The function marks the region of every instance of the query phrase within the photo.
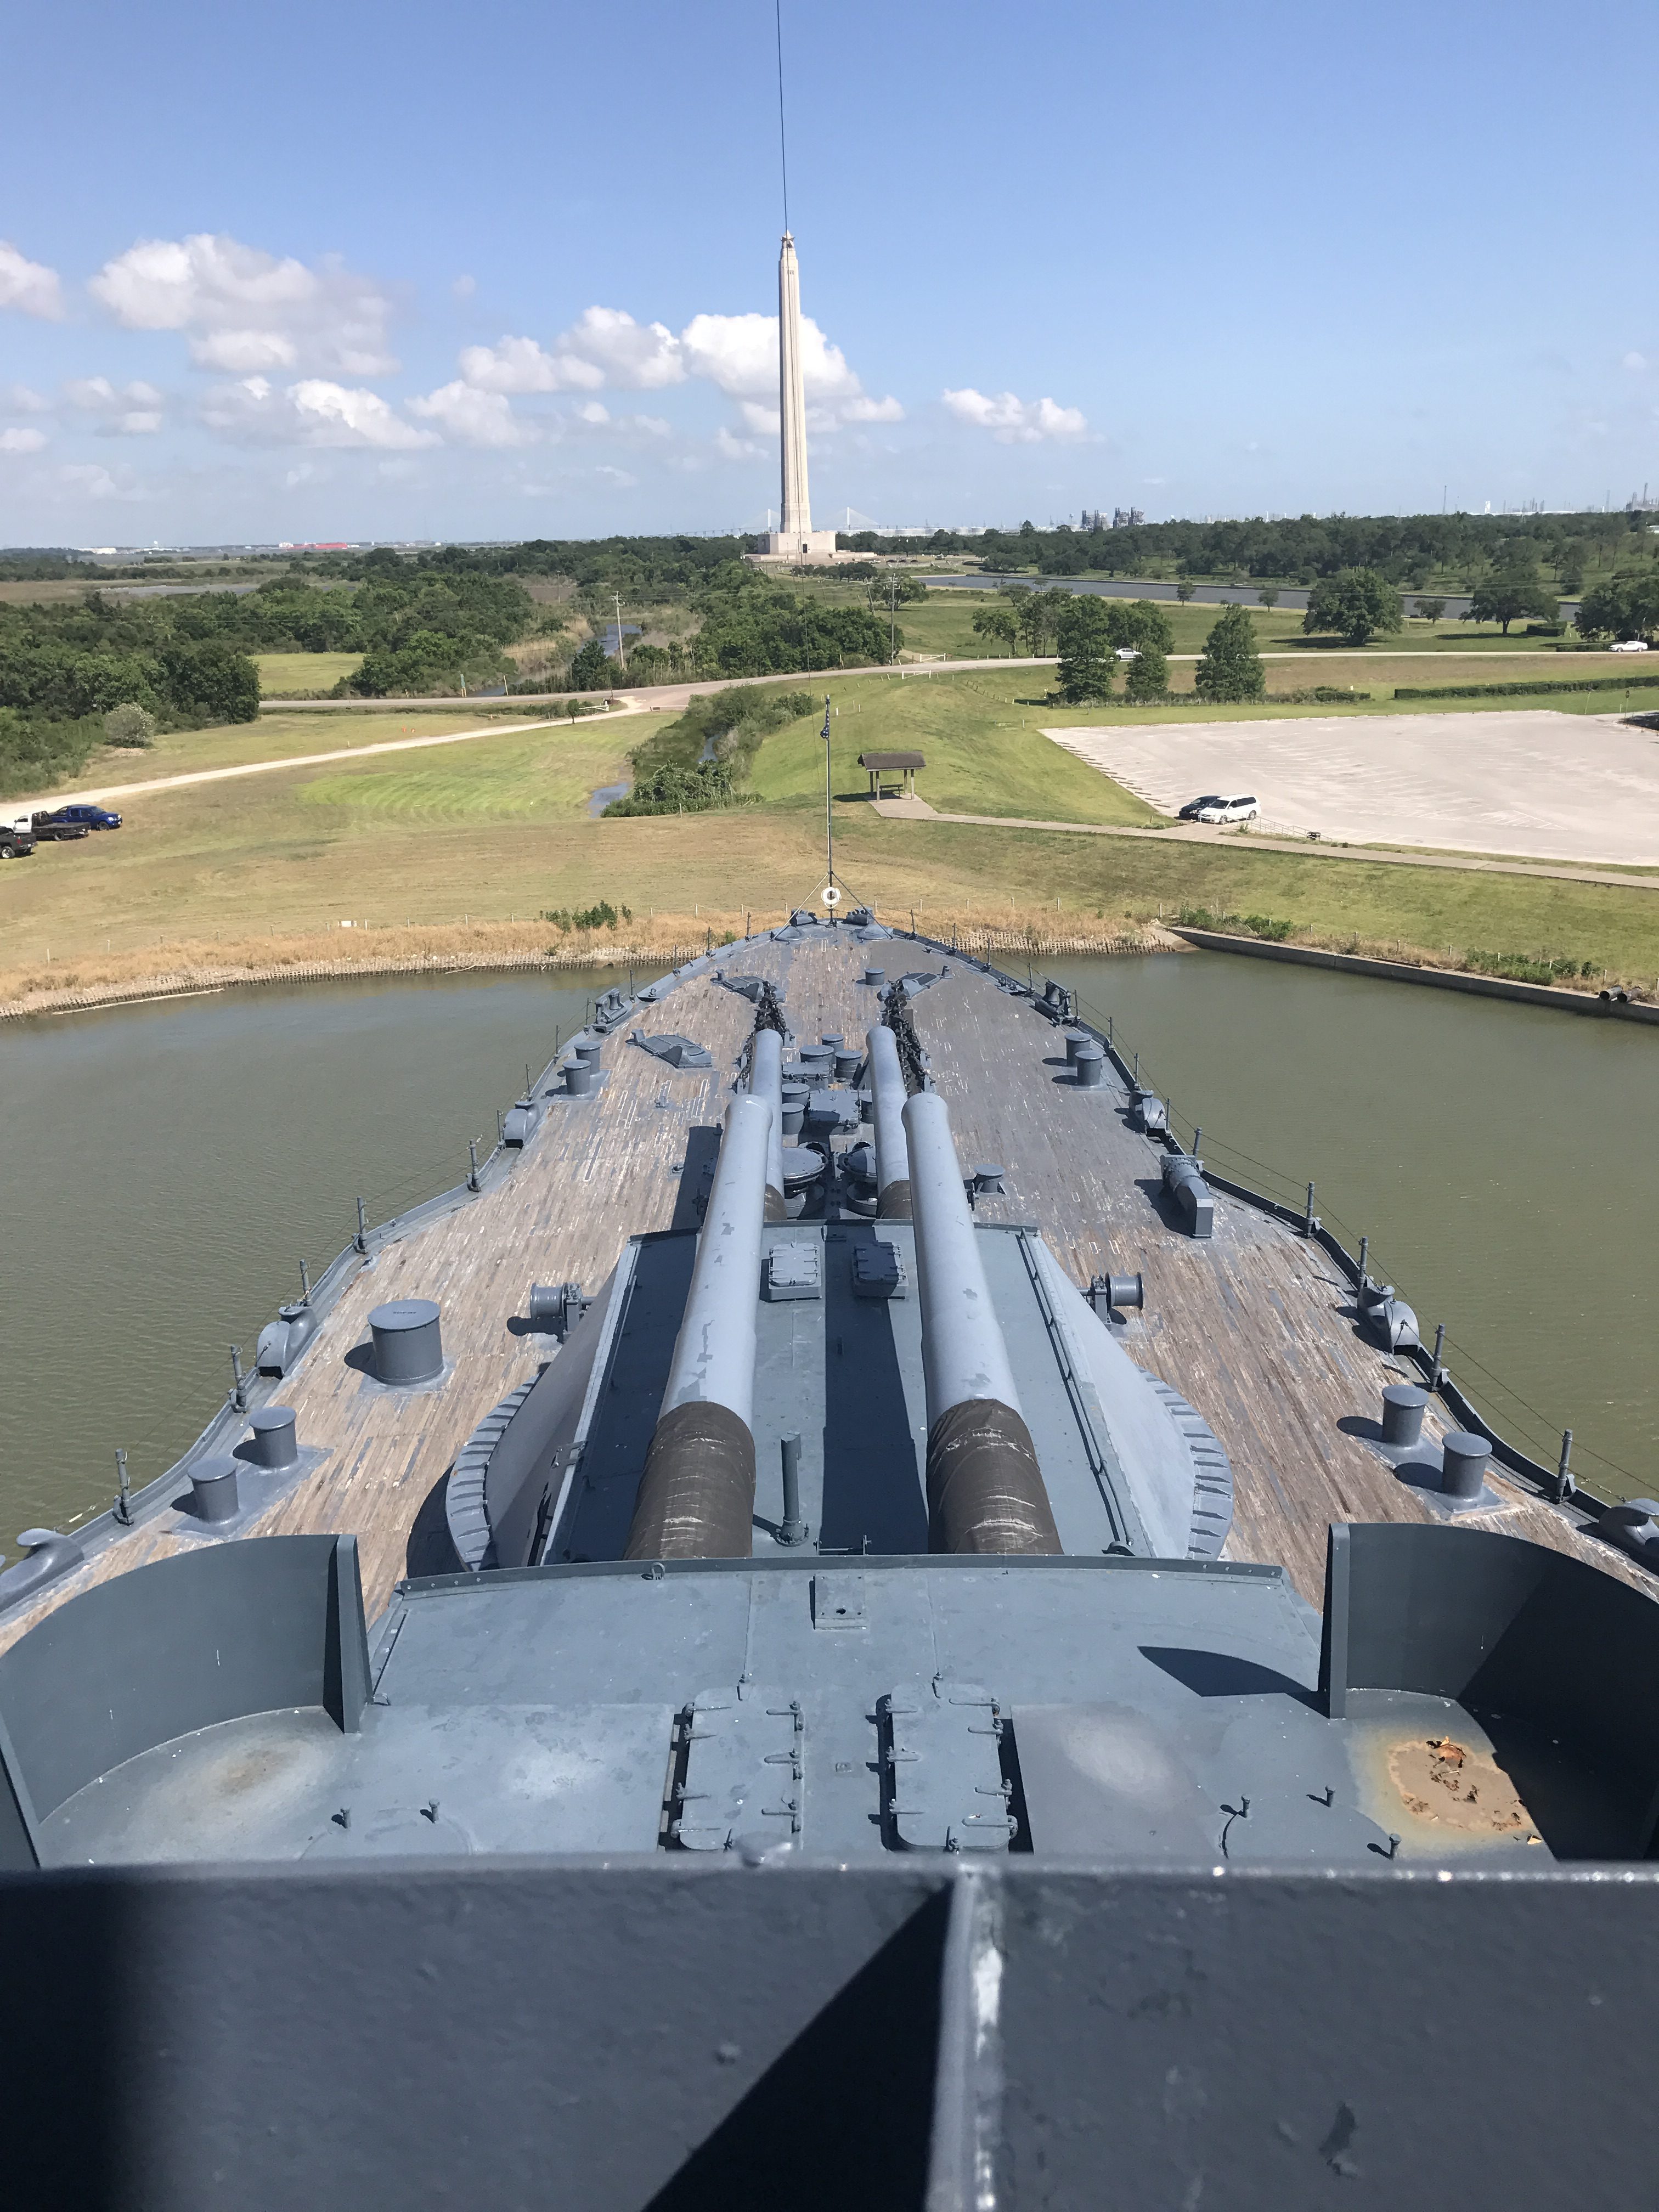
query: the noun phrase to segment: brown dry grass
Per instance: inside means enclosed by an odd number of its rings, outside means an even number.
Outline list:
[[[787,922],[787,908],[768,912],[664,914],[611,929],[565,931],[543,921],[354,929],[227,940],[176,940],[162,959],[153,951],[112,953],[0,970],[0,1019],[275,981],[314,980],[380,974],[639,966],[661,969],[736,939],[746,927],[757,933]],[[1178,942],[1159,929],[1122,916],[1098,920],[1059,917],[1043,909],[988,921],[961,907],[918,910],[915,923],[923,933],[982,957],[1105,953],[1174,947]]]

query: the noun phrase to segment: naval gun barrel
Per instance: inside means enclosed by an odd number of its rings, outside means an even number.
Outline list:
[[[926,1470],[930,1549],[941,1553],[1057,1553],[1062,1550],[1031,1437],[1024,1419],[1006,1345],[994,1312],[944,1100],[934,1091],[911,1096],[904,1108],[921,1317],[928,1426]]]
[[[749,1557],[751,1552],[757,1460],[751,1424],[768,1144],[777,1118],[767,1099],[750,1092],[731,1100],[691,1280],[659,1418],[648,1449],[623,1555],[626,1559]]]
[[[912,1213],[909,1158],[904,1118],[907,1088],[893,1031],[883,1024],[870,1028],[867,1036],[877,1166],[878,1218],[908,1218]]]
[[[766,1152],[764,1216],[769,1222],[787,1219],[785,1199],[782,1133],[781,1037],[775,1030],[763,1029],[754,1032],[749,1088],[752,1096],[764,1099],[772,1109],[772,1126]]]

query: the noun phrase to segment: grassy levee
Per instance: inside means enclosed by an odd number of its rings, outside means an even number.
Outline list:
[[[0,866],[0,1002],[67,988],[94,990],[215,963],[318,962],[561,949],[560,933],[536,920],[546,909],[628,905],[642,931],[665,915],[720,933],[808,897],[823,868],[823,750],[811,720],[791,725],[762,746],[751,783],[756,803],[719,812],[606,820],[590,816],[590,793],[627,779],[627,752],[653,726],[632,716],[491,734],[452,747],[291,769],[137,797],[125,805],[126,828]],[[916,748],[927,757],[920,789],[941,811],[1130,826],[1157,819],[1137,799],[1040,736],[1038,723],[1102,720],[1102,709],[1057,711],[1043,701],[1044,672],[1009,670],[1006,675],[834,680],[831,762],[838,868],[852,890],[890,915],[948,933],[951,923],[1113,933],[1187,907],[1284,921],[1301,941],[1442,960],[1469,950],[1588,960],[1652,998],[1659,972],[1659,895],[1608,885],[1252,850],[1247,839],[1206,844],[878,818],[866,805],[859,750]],[[294,716],[228,731],[186,733],[130,761],[136,774],[342,747],[352,726],[370,743],[402,732],[403,718]],[[408,718],[453,730],[458,717]]]

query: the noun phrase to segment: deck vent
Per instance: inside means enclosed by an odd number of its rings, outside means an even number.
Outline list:
[[[786,1085],[782,1091],[781,1128],[784,1137],[799,1136],[805,1118],[809,1095],[805,1088],[797,1085]]]
[[[1162,1163],[1163,1184],[1170,1200],[1178,1212],[1188,1234],[1197,1239],[1208,1239],[1213,1232],[1213,1203],[1210,1189],[1203,1179],[1200,1163],[1187,1153],[1166,1155]]]
[[[444,1364],[441,1336],[441,1309],[435,1302],[420,1297],[392,1300],[374,1308],[369,1315],[376,1376],[383,1384],[399,1389],[433,1380],[441,1374]]]
[[[768,1255],[766,1273],[766,1295],[770,1303],[820,1298],[822,1289],[821,1253],[817,1243],[775,1243]]]
[[[712,1056],[707,1048],[680,1035],[671,1033],[653,1036],[635,1030],[630,1041],[669,1066],[678,1069],[712,1067]]]
[[[291,1370],[319,1325],[319,1316],[307,1301],[279,1307],[278,1319],[262,1329],[257,1344],[256,1367],[260,1374],[281,1377]]]
[[[503,1120],[502,1141],[508,1148],[523,1148],[533,1133],[539,1118],[539,1109],[533,1097],[526,1096],[518,1100],[507,1111]]]
[[[273,1405],[254,1411],[249,1418],[252,1432],[247,1452],[252,1463],[265,1469],[278,1470],[296,1467],[299,1462],[295,1413],[291,1407]]]
[[[834,1074],[838,1082],[851,1083],[857,1076],[862,1064],[862,1054],[855,1049],[837,1049],[834,1061]]]

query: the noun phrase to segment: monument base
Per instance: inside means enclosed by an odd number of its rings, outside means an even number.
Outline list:
[[[796,564],[816,564],[831,562],[836,557],[836,532],[833,530],[793,533],[771,532],[768,537],[766,549],[767,557],[787,559]]]

